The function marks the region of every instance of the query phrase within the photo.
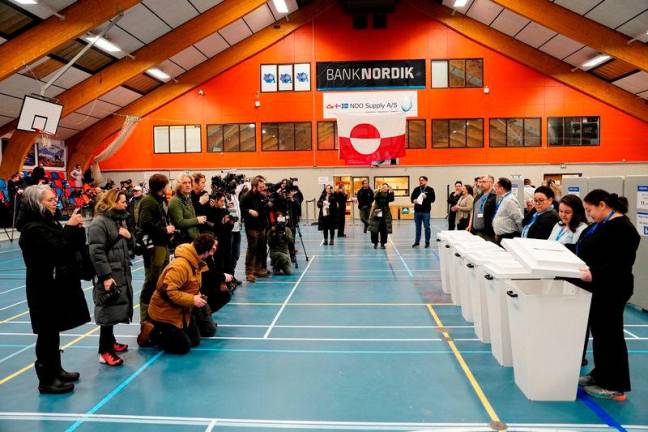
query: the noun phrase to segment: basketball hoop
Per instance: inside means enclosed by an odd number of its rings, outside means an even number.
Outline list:
[[[46,148],[50,148],[52,145],[52,137],[53,135],[43,130],[36,129],[38,130],[35,131],[39,134],[40,138],[40,142],[42,146]]]

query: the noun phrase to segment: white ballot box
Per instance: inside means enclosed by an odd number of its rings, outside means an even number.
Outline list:
[[[469,289],[469,269],[467,265],[466,255],[475,251],[487,251],[496,252],[503,249],[491,242],[484,241],[482,242],[470,242],[458,243],[450,250],[454,250],[454,266],[452,270],[455,275],[455,289],[458,293],[459,302],[461,309],[463,318],[470,323],[474,321],[472,309],[472,304],[471,293]]]
[[[539,401],[572,401],[576,399],[583,347],[591,299],[591,294],[566,281],[556,280],[512,280],[507,282],[507,301],[511,338],[515,382],[528,399]]]
[[[580,268],[585,268],[587,265],[564,245],[556,241],[548,240],[521,238],[515,238],[502,240],[502,246],[509,251],[530,271],[538,275],[556,277],[569,277],[580,278]]]
[[[540,279],[540,277],[532,274],[516,261],[500,261],[483,265],[484,272],[483,283],[485,288],[487,305],[491,347],[492,354],[501,366],[509,367],[513,366],[509,320],[506,302],[506,292],[511,289],[506,283],[512,280]]]
[[[438,250],[440,266],[442,287],[443,292],[450,294],[450,289],[449,274],[448,270],[450,263],[450,243],[452,239],[470,238],[469,239],[475,238],[477,237],[465,230],[455,231],[446,230],[437,233]]]
[[[470,294],[474,324],[474,330],[477,337],[484,343],[490,343],[490,328],[488,320],[488,310],[486,298],[484,278],[485,274],[484,265],[491,263],[516,261],[511,254],[501,248],[496,251],[489,250],[475,251],[471,251],[465,254],[466,265],[468,273],[467,277],[468,281],[468,290]]]

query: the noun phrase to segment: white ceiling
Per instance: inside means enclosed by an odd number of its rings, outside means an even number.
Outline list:
[[[14,0],[10,0],[11,2],[33,14],[40,18],[45,19],[52,15],[52,10],[57,12],[74,3],[77,0],[46,0],[45,2],[49,7],[49,8],[42,4],[28,5],[22,5]]]
[[[203,53],[209,57],[212,57],[222,51],[226,49],[230,46],[220,34],[217,32],[196,43],[195,46]]]
[[[187,0],[145,0],[142,2],[159,17],[172,27],[174,28],[179,26],[199,14],[195,7]]]

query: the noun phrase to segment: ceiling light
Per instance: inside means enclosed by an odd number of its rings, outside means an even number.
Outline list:
[[[147,74],[162,81],[167,81],[171,79],[171,76],[166,73],[163,71],[157,68],[151,68],[146,71]]]
[[[468,2],[468,0],[455,0],[454,3],[453,7],[458,8],[460,8],[466,6]]]
[[[289,11],[285,0],[273,0],[274,5],[278,13],[287,14]]]
[[[91,35],[90,36],[86,36],[85,40],[89,42],[94,42],[94,45],[102,50],[110,53],[122,51],[118,46],[104,38],[98,37],[100,36]]]
[[[36,0],[15,0],[16,2],[22,5],[33,5],[38,4],[38,1]]]
[[[603,54],[600,54],[582,64],[581,67],[585,70],[587,70],[597,66],[607,61],[607,60],[611,59],[611,56]]]

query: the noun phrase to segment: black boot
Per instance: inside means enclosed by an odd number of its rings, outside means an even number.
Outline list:
[[[68,372],[61,368],[58,375],[58,379],[63,382],[71,382],[78,381],[81,375],[77,372]]]
[[[74,388],[74,384],[62,381],[44,365],[36,361],[35,364],[35,368],[39,381],[38,389],[41,394],[59,394],[71,392]]]

